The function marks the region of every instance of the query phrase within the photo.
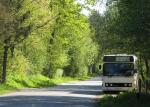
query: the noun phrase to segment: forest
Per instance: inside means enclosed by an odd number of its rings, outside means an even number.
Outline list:
[[[97,12],[94,12],[90,17],[90,22],[93,27],[94,27],[96,40],[99,45],[99,52],[98,50],[100,56],[106,54],[110,54],[115,53],[113,54],[120,53],[133,54],[137,56],[138,58],[138,65],[139,77],[142,81],[142,85],[146,91],[147,93],[147,87],[150,87],[149,81],[150,81],[150,44],[150,10],[149,12],[150,6],[150,1],[144,0],[107,0],[106,4],[107,8],[106,12],[102,15]]]
[[[85,5],[79,3],[74,0],[0,0],[0,67],[1,65],[0,74],[1,82],[10,86],[16,87],[19,80],[23,85],[24,81],[26,83],[36,78],[49,78],[74,77],[78,77],[82,78],[92,74],[99,74],[98,66],[101,62],[101,57],[106,54],[119,54],[123,53],[130,54],[135,54],[139,59],[139,66],[140,78],[144,81],[149,80],[150,76],[150,19],[150,1],[146,0],[107,0],[106,5],[106,10],[102,15],[99,11],[88,8],[88,5],[94,6],[97,3],[106,1],[106,0],[84,0]],[[92,13],[88,16],[81,13],[81,11],[86,8]]]

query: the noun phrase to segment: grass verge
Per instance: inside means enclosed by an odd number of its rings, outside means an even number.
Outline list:
[[[35,76],[25,77],[9,77],[12,78],[8,80],[6,84],[0,84],[0,94],[4,94],[16,91],[20,89],[27,88],[37,88],[50,87],[58,85],[62,83],[67,82],[76,81],[89,79],[91,77],[78,78],[66,77],[51,79],[42,75],[33,75]]]
[[[139,99],[137,97],[135,93],[131,92],[127,93],[123,93],[118,95],[119,96],[113,97],[109,95],[106,95],[104,98],[100,99],[99,103],[99,107],[150,107],[150,95],[146,95],[142,94]]]
[[[13,87],[6,85],[8,84],[1,84],[0,87],[0,94],[3,94],[12,92],[17,90],[18,89]]]

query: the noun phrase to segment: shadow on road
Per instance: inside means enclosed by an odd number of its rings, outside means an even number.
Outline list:
[[[82,99],[78,97],[74,97],[54,96],[56,97],[52,96],[53,97],[49,96],[14,96],[10,97],[6,97],[0,98],[0,107],[94,107],[95,103],[94,101],[87,98]]]

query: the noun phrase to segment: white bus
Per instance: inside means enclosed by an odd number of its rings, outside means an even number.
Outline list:
[[[104,92],[109,91],[127,91],[135,89],[136,91],[138,88],[138,77],[137,64],[137,57],[134,55],[118,54],[116,55],[104,55],[103,60],[103,65],[102,70],[103,74],[102,79],[102,88]]]

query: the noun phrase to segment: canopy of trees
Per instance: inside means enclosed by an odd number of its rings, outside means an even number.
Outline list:
[[[139,71],[141,72],[141,76],[143,79],[148,79],[149,76],[150,78],[150,47],[149,49],[150,43],[150,15],[150,1],[146,0],[107,0],[107,9],[105,13],[104,14],[100,14],[97,12],[93,12],[91,16],[90,17],[90,21],[92,26],[95,30],[96,34],[97,42],[99,45],[99,49],[100,49],[99,53],[100,55],[107,54],[113,54],[117,53],[119,54],[123,53],[130,54],[134,54],[138,56],[139,60]]]
[[[83,77],[88,75],[88,71],[89,67],[93,64],[98,52],[97,51],[97,45],[94,41],[94,34],[90,28],[90,25],[87,17],[80,13],[83,7],[74,0],[0,0],[0,8],[1,12],[0,17],[0,62],[2,69],[0,70],[1,74],[2,82],[6,82],[6,79],[11,79],[17,76],[24,76],[40,74],[44,75],[48,77],[53,78],[61,76]],[[85,0],[85,3],[93,5],[96,1],[94,0]]]

